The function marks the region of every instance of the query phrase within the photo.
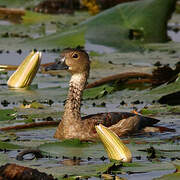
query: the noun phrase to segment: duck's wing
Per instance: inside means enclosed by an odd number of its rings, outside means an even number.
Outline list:
[[[138,132],[138,133],[157,132],[175,132],[175,129],[170,128],[161,126],[156,126],[155,124],[159,122],[160,120],[153,118],[144,116],[137,114],[126,112],[111,112],[107,113],[102,113],[89,115],[82,118],[82,120],[84,120],[88,122],[88,123],[92,125],[93,123],[93,126],[98,124],[102,124],[107,127],[113,131],[119,136],[130,135]]]
[[[140,130],[146,127],[148,127],[152,126],[160,121],[160,120],[154,118],[138,115],[133,113],[125,112],[109,112],[105,113],[102,113],[94,114],[82,117],[82,120],[91,120],[96,122],[96,124],[102,124],[107,127],[109,127],[115,125],[121,121],[123,121],[125,124],[126,119],[136,116],[137,118],[134,119],[134,123],[138,123],[135,125],[137,126],[137,130]],[[128,124],[128,119],[127,122]]]

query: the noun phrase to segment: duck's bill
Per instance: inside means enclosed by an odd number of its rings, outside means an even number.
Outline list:
[[[23,88],[29,86],[33,80],[39,68],[41,60],[41,52],[36,52],[32,51],[23,61],[18,67],[17,69],[11,76],[7,82],[8,86],[14,88]]]
[[[62,58],[58,61],[50,65],[45,67],[45,71],[56,70],[68,70],[69,69],[69,65],[68,67],[65,62],[65,58],[64,57]]]
[[[128,148],[120,139],[117,135],[106,127],[100,124],[101,125],[99,125],[95,127],[98,134],[107,152],[108,156],[110,160],[116,160],[124,162],[131,162],[132,160],[132,156],[131,152]]]

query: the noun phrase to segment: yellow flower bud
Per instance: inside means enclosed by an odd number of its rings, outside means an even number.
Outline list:
[[[18,88],[22,88],[26,87],[30,85],[38,70],[40,65],[41,59],[41,52],[36,52],[32,51],[24,60],[19,66],[17,69],[11,76],[7,82],[7,83],[9,87]]]
[[[132,156],[131,152],[128,148],[117,135],[106,127],[100,124],[101,125],[99,125],[95,127],[98,134],[107,152],[108,156],[110,160],[118,160],[124,162],[131,162],[132,160]]]

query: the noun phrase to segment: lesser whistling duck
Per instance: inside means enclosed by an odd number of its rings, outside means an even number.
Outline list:
[[[62,53],[57,63],[46,67],[46,70],[66,70],[72,74],[71,79],[69,85],[69,89],[68,96],[66,102],[63,116],[61,122],[60,122],[55,134],[54,137],[60,139],[60,140],[67,139],[94,140],[98,137],[97,133],[95,129],[95,125],[102,124],[115,132],[119,136],[130,135],[137,132],[142,130],[148,126],[152,128],[154,124],[160,121],[154,118],[144,117],[133,113],[121,112],[112,112],[95,114],[82,117],[80,112],[82,95],[86,85],[89,74],[90,66],[90,62],[88,54],[83,49],[79,48],[72,49],[67,47]]]

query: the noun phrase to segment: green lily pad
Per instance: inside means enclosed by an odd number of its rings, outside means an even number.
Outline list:
[[[97,87],[88,89],[86,89],[83,94],[83,99],[97,99],[102,97],[113,92],[115,89],[114,87],[107,84]]]
[[[10,120],[14,119],[14,116],[11,115],[14,114],[16,111],[12,109],[0,109],[0,121],[3,121]]]
[[[179,180],[180,178],[180,172],[179,174],[180,166],[180,162],[178,161],[174,161],[176,162],[172,164],[175,166],[176,170],[175,169],[174,173],[168,174],[163,176],[159,178],[155,178],[154,180],[170,180],[168,179]]]
[[[101,164],[87,164],[80,166],[66,166],[54,167],[49,170],[47,168],[46,172],[49,174],[50,173],[52,174],[59,179],[63,179],[61,178],[65,176],[63,175],[68,175],[68,179],[76,179],[76,177],[79,177],[86,178],[94,176],[97,177],[103,172],[105,171],[113,165],[113,163],[105,163]],[[41,170],[42,172],[42,169]]]
[[[153,95],[155,98],[155,96],[160,98],[162,96],[172,93],[179,91],[180,91],[180,78],[178,77],[176,81],[172,83],[168,84],[164,84],[156,88],[155,88],[148,92],[149,95]]]
[[[180,178],[180,173],[173,173],[171,174],[165,175],[159,178],[155,178],[154,180],[171,180],[169,179],[175,180],[179,180]]]
[[[36,48],[40,44],[43,46],[47,41],[49,45],[54,46],[62,47],[71,46],[84,45],[89,43],[114,47],[120,49],[124,51],[137,50],[143,43],[158,42],[167,42],[166,26],[167,22],[173,11],[175,6],[176,0],[146,0],[142,1],[121,4],[109,9],[104,11],[93,17],[89,19],[72,29],[67,30],[63,33],[57,33],[46,37],[42,39],[32,41],[28,44],[34,45]]]
[[[57,17],[52,15],[42,14],[29,11],[26,11],[25,16],[23,16],[23,24],[26,25],[36,24],[40,23],[44,23],[48,21],[48,22],[52,20],[57,19]]]
[[[158,108],[158,111],[157,109],[153,109],[149,108],[151,109],[147,108],[143,108],[143,110],[142,108],[140,113],[144,115],[151,115],[156,114],[160,112]]]
[[[134,44],[129,40],[128,36],[130,36],[130,30],[134,31],[134,33],[141,33],[140,37],[133,37],[140,40],[136,42],[144,41],[142,42],[163,42],[167,41],[166,30],[166,26],[167,20],[173,10],[176,1],[168,0],[170,1],[156,0],[147,0],[145,1],[140,1],[129,3],[124,3],[105,11],[91,19],[86,22],[88,26],[86,37],[86,39],[91,41],[92,43],[99,44],[103,44],[114,47],[121,47],[130,46],[130,44]],[[96,36],[93,35],[96,34]]]
[[[154,115],[162,113],[160,114],[164,113],[165,114],[170,113],[174,114],[175,112],[176,114],[180,113],[180,106],[164,106],[157,104],[150,106],[146,108],[142,108],[140,112],[141,114],[146,115]]]
[[[49,143],[41,145],[39,147],[40,150],[51,155],[57,155],[62,157],[63,156],[72,157],[76,156],[77,157],[86,158],[91,157],[95,158],[99,158],[103,156],[106,156],[106,151],[105,153],[104,148],[102,144],[93,144],[89,145],[85,143],[78,143],[78,141],[72,142],[61,142]]]
[[[0,140],[0,149],[4,149],[9,150],[18,149],[23,148],[21,146],[10,143],[6,142],[1,142]]]

